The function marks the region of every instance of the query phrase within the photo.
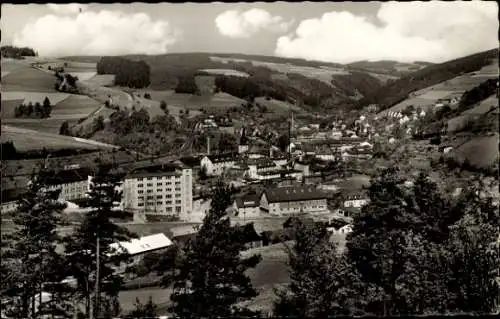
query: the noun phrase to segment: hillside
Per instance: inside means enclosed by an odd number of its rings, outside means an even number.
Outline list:
[[[384,110],[406,99],[410,93],[423,89],[454,78],[466,73],[477,71],[487,65],[491,64],[494,59],[498,59],[498,49],[494,49],[443,63],[428,66],[420,70],[400,78],[383,86],[374,94],[370,97],[362,100],[362,105],[377,104],[380,109]]]
[[[383,60],[385,61],[376,61],[372,62],[368,61],[360,61],[351,63],[345,66],[347,69],[352,70],[365,71],[372,72],[378,74],[382,74],[391,75],[397,77],[403,76],[422,69],[429,66],[434,64],[427,62],[401,63],[402,62]]]
[[[304,109],[321,112],[341,107],[348,109],[356,106],[361,98],[367,98],[387,81],[387,76],[383,74],[377,74],[363,70],[348,70],[339,64],[264,56],[232,54],[186,53],[175,53],[155,56],[137,55],[126,56],[127,59],[146,62],[150,67],[151,72],[150,77],[151,83],[148,89],[158,92],[174,90],[177,86],[180,79],[192,78],[207,70],[212,74],[219,73],[217,77],[231,77],[248,74],[242,85],[253,88],[242,93],[237,90],[228,89],[222,91],[241,99],[246,99],[250,97],[263,97],[267,96],[283,102],[302,101]],[[66,57],[67,61],[94,63],[100,59],[97,57]]]

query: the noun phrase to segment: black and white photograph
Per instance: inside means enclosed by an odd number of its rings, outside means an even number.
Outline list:
[[[333,2],[259,2],[1,3],[1,49],[1,210],[0,319],[99,319],[393,317],[424,316],[498,316],[500,312],[499,115],[499,6],[497,1],[431,1]]]

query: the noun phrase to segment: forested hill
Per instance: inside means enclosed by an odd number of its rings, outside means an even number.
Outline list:
[[[431,65],[420,70],[402,77],[383,86],[375,93],[370,96],[366,96],[360,103],[366,106],[372,104],[377,104],[382,111],[406,99],[409,93],[431,86],[458,76],[461,74],[476,71],[489,64],[496,58],[498,58],[498,49],[494,49],[450,61],[440,64]]]

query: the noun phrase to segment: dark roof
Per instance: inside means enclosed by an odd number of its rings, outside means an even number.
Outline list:
[[[348,224],[348,222],[341,219],[332,219],[329,224],[330,227],[335,227],[333,228],[338,229]]]
[[[48,185],[58,185],[62,184],[78,182],[88,180],[88,176],[90,175],[90,170],[83,168],[78,169],[70,170],[64,170],[57,172],[52,176],[48,177],[45,181]]]
[[[220,162],[225,162],[234,161],[238,158],[238,154],[236,153],[223,153],[225,154],[221,154],[207,155],[207,156],[213,163]]]
[[[23,189],[17,188],[14,188],[10,189],[2,189],[1,194],[1,202],[4,203],[8,202],[15,201],[19,200],[25,192],[27,190]]]
[[[238,207],[257,207],[259,204],[259,199],[257,194],[255,193],[248,193],[241,196],[238,196],[236,199],[236,203]]]
[[[136,168],[126,176],[129,178],[141,177],[152,176],[157,176],[180,175],[179,170],[181,166],[174,164],[157,164],[151,165]]]
[[[326,194],[320,190],[315,188],[310,185],[302,185],[296,186],[281,187],[270,189],[265,190],[264,193],[269,203],[299,201],[309,200],[326,199]]]
[[[188,157],[183,157],[178,160],[183,164],[188,167],[195,167],[200,165],[200,158],[196,156],[186,156]]]

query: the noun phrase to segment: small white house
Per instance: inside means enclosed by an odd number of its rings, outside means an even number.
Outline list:
[[[453,150],[453,147],[446,147],[445,149],[444,147],[443,153],[447,154],[448,153]]]

